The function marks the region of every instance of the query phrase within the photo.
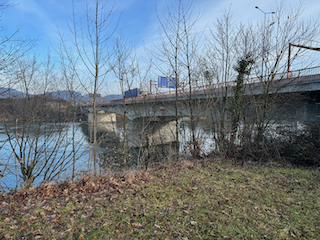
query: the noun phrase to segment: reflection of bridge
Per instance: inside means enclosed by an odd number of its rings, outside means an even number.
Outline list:
[[[112,121],[115,121],[115,114],[119,114],[124,115],[130,119],[129,125],[135,126],[137,122],[141,122],[141,118],[148,118],[149,121],[157,122],[159,124],[154,126],[153,133],[162,131],[166,134],[172,133],[172,138],[167,138],[169,142],[175,139],[173,127],[176,125],[172,122],[175,118],[176,114],[180,117],[190,116],[190,106],[193,110],[194,116],[207,116],[209,107],[214,112],[214,107],[208,105],[214,103],[216,99],[233,96],[233,86],[235,86],[235,82],[229,82],[225,84],[218,84],[196,88],[190,95],[188,90],[179,90],[177,96],[175,91],[171,92],[128,98],[97,103],[96,106],[99,112],[98,117],[100,124]],[[287,78],[287,73],[279,74],[270,77],[268,82],[261,83],[258,78],[252,79],[248,79],[245,85],[245,90],[244,95],[260,95],[268,89],[268,94],[281,94],[284,96],[288,93],[311,93],[316,98],[316,102],[306,101],[301,102],[298,107],[299,109],[300,120],[320,121],[320,67],[316,67],[292,72],[292,78]],[[84,107],[92,112],[92,105],[87,103]]]

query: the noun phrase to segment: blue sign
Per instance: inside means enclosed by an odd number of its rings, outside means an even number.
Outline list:
[[[159,76],[158,79],[158,87],[161,88],[177,88],[179,83],[179,78],[171,78]]]

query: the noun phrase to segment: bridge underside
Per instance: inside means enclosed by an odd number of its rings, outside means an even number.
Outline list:
[[[230,112],[231,98],[222,98],[212,99],[208,98],[206,99],[180,100],[176,102],[168,101],[169,102],[162,101],[150,103],[146,102],[140,102],[136,104],[127,104],[124,109],[123,105],[104,106],[98,107],[100,114],[109,114],[113,113],[121,115],[130,120],[141,119],[145,119],[147,123],[148,121],[161,122],[168,122],[173,121],[177,118],[189,117],[193,119],[206,118],[210,118],[213,116],[218,116],[224,112],[226,113]],[[263,95],[248,96],[244,96],[240,109],[248,115],[247,117],[252,117],[259,115],[258,111],[266,111],[270,118],[289,120],[295,119],[296,121],[309,122],[320,122],[320,91],[313,91],[315,92],[301,93],[283,93],[274,98],[272,95],[267,96],[267,103],[265,103],[265,99]]]
[[[119,134],[126,138],[126,143],[128,147],[154,146],[176,142],[177,139],[176,128],[180,128],[175,121],[186,117],[196,122],[204,120],[214,127],[215,123],[224,116],[226,120],[226,126],[231,123],[230,117],[231,111],[229,106],[232,98],[222,98],[214,98],[191,99],[182,99],[175,101],[139,102],[132,104],[105,105],[98,108],[98,125],[100,131],[118,131],[116,126],[120,124],[122,130]],[[314,91],[306,93],[283,93],[276,96],[270,94],[266,105],[264,101],[266,96],[260,95],[248,96],[244,96],[241,108],[241,113],[245,116],[247,121],[256,122],[262,118],[262,113],[266,110],[266,116],[264,116],[270,123],[297,122],[320,122],[320,91]],[[119,121],[120,117],[123,120]]]

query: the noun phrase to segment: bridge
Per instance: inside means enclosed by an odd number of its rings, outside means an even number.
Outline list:
[[[198,87],[194,87],[190,94],[189,89],[171,92],[161,93],[96,103],[96,108],[98,112],[98,125],[106,130],[112,130],[116,121],[116,115],[121,115],[128,119],[128,128],[134,133],[140,132],[145,128],[141,122],[147,122],[149,126],[148,131],[149,141],[156,144],[167,143],[175,141],[175,121],[176,117],[181,118],[190,116],[190,109],[192,109],[192,114],[198,118],[205,118],[217,110],[218,102],[223,102],[234,95],[233,88],[237,83],[233,81],[222,84],[217,84]],[[268,81],[262,83],[259,78],[253,78],[247,79],[244,88],[244,97],[249,96],[259,96],[266,92],[270,95],[275,94],[279,94],[285,97],[289,93],[311,94],[316,100],[313,102],[308,99],[302,101],[297,105],[298,110],[299,120],[304,121],[320,121],[320,67],[316,67],[294,71],[288,75],[285,73],[276,74],[268,77]],[[130,146],[140,146],[146,143],[139,141],[133,136]],[[93,109],[92,104],[86,104],[82,106],[92,112]]]

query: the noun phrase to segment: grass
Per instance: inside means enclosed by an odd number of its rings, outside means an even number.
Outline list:
[[[46,189],[34,189],[27,195],[29,199],[19,200],[22,193],[26,196],[25,192],[21,191],[18,197],[14,195],[4,197],[0,203],[0,239],[320,239],[320,172],[316,171],[287,168],[266,167],[249,165],[241,166],[234,165],[229,162],[216,162],[207,160],[194,163],[186,161],[171,168],[163,167],[159,169],[140,173],[138,181],[131,177],[124,177],[110,180],[108,191],[77,192],[79,185],[69,185],[69,189],[65,188],[62,197],[50,197],[54,191],[45,194]],[[96,189],[97,183],[87,179],[86,185]]]

